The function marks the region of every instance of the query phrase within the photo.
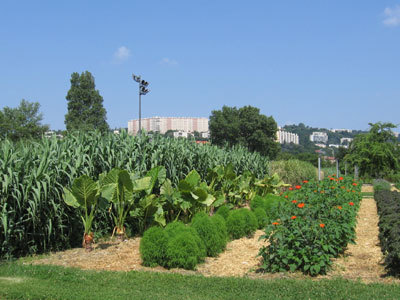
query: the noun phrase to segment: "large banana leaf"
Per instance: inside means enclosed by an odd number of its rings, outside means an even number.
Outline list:
[[[71,189],[64,188],[64,200],[66,204],[76,208],[80,206],[83,208],[91,206],[97,203],[98,195],[98,187],[97,183],[92,180],[91,178],[86,175],[82,175],[82,176],[76,179],[73,183]]]

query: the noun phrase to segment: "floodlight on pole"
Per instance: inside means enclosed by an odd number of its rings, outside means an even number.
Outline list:
[[[138,131],[140,134],[141,130],[141,95],[146,95],[150,90],[146,87],[150,84],[146,81],[141,79],[141,76],[138,76],[134,74],[132,74],[132,76],[133,80],[139,83],[139,131]]]

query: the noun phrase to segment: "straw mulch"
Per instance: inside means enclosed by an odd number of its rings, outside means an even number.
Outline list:
[[[264,274],[255,272],[258,268],[261,261],[257,255],[260,249],[266,242],[258,238],[264,233],[259,229],[253,237],[240,239],[229,242],[225,251],[216,258],[206,258],[205,263],[198,265],[197,271],[188,271],[180,269],[167,270],[161,267],[151,268],[142,266],[139,250],[140,237],[129,239],[120,243],[110,241],[97,243],[94,250],[88,253],[83,249],[79,248],[51,254],[41,258],[35,259],[29,263],[38,264],[52,264],[85,269],[123,271],[139,270],[191,274],[200,274],[206,276],[247,276],[253,278],[298,278],[302,279],[310,277],[297,273]],[[378,218],[376,205],[374,199],[363,198],[357,219],[356,236],[356,245],[350,244],[343,256],[334,260],[332,272],[325,276],[319,276],[314,279],[329,278],[340,276],[344,278],[356,280],[360,279],[364,282],[400,282],[400,280],[386,276],[383,264],[383,257],[379,246],[378,233]],[[362,191],[369,192],[369,186]]]

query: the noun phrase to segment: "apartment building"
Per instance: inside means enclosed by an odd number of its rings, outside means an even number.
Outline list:
[[[142,130],[149,131],[158,132],[164,134],[169,130],[175,130],[185,132],[192,132],[196,131],[201,133],[204,132],[208,132],[208,118],[199,118],[177,117],[154,117],[141,119],[141,124]],[[131,134],[136,135],[139,130],[139,119],[128,121],[128,133]]]
[[[293,143],[298,145],[299,143],[299,138],[298,134],[293,133],[281,130],[280,126],[279,128],[278,126],[277,137],[277,141],[282,144],[287,143]]]
[[[310,136],[310,141],[314,142],[318,142],[325,143],[325,145],[328,141],[328,134],[325,132],[313,132]]]

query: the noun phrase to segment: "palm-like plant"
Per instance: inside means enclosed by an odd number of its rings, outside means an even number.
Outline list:
[[[66,204],[75,208],[80,208],[81,212],[81,216],[84,227],[84,232],[82,246],[88,251],[92,251],[92,244],[94,241],[93,237],[93,233],[91,230],[92,224],[94,217],[94,213],[98,204],[100,195],[98,182],[93,181],[91,178],[86,175],[83,175],[76,179],[75,179],[71,187],[72,188],[68,188],[64,187],[64,191],[63,198]]]
[[[151,177],[148,176],[136,179],[133,173],[129,174],[126,170],[122,170],[115,168],[107,174],[100,174],[101,196],[103,197],[113,204],[110,211],[113,217],[115,225],[112,236],[116,233],[119,240],[123,240],[126,235],[124,226],[126,217],[135,203],[134,194],[149,189],[151,185]]]

